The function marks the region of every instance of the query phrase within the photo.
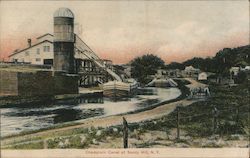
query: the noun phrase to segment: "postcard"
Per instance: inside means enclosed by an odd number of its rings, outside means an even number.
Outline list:
[[[27,158],[100,157],[104,158],[125,157],[137,158],[174,157],[231,157],[244,158],[249,157],[249,133],[250,64],[249,23],[249,1],[245,0],[234,1],[230,0],[223,1],[219,0],[212,1],[204,0],[138,0],[134,1],[126,0],[76,0],[72,1],[50,0],[1,0],[0,5],[0,105],[1,158]]]

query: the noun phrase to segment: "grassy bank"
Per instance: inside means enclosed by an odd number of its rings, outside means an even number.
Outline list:
[[[245,129],[250,129],[249,114],[250,105],[249,104],[249,90],[247,85],[243,84],[235,87],[217,86],[210,86],[211,93],[211,97],[205,101],[197,102],[189,106],[180,108],[180,124],[187,133],[192,136],[200,136],[198,137],[208,136],[213,134],[213,120],[214,116],[213,111],[214,107],[216,107],[218,111],[217,125],[216,129],[215,134],[225,135],[236,134],[248,134],[249,136],[249,131]],[[174,128],[176,124],[177,109],[169,115],[161,119],[162,124],[153,125],[152,121],[145,123],[145,129],[157,129]]]

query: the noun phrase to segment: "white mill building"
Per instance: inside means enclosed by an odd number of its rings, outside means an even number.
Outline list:
[[[28,39],[28,43],[27,47],[21,50],[17,50],[13,52],[14,53],[9,56],[11,62],[17,62],[28,63],[38,65],[52,65],[53,63],[54,54],[53,47],[53,35],[52,35],[48,33],[39,37],[37,37],[37,39],[35,43],[32,43],[31,39]]]

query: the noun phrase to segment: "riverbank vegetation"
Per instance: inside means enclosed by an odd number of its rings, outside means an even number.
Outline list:
[[[243,46],[235,48],[225,48],[217,52],[215,56],[214,57],[202,58],[195,57],[191,59],[187,60],[182,63],[173,62],[171,63],[166,66],[167,69],[180,69],[182,70],[186,67],[184,66],[188,66],[192,65],[194,67],[206,72],[210,72],[219,73],[223,75],[229,75],[229,69],[234,66],[239,66],[244,67],[250,65],[250,45],[245,45],[247,46]]]
[[[181,133],[180,139],[176,139],[177,135],[176,133],[177,121],[177,109],[169,115],[157,120],[145,122],[139,125],[135,124],[133,128],[142,128],[144,131],[146,133],[153,130],[158,131],[164,131],[173,138],[174,137],[177,141],[177,142],[185,140],[187,146],[209,147],[236,146],[238,145],[243,147],[245,145],[245,147],[249,146],[248,142],[250,135],[249,128],[250,130],[249,115],[249,111],[250,107],[249,102],[249,81],[243,84],[233,87],[214,85],[210,85],[211,93],[211,97],[204,101],[197,102],[189,106],[184,107],[180,107],[179,112],[179,124]],[[202,144],[197,144],[197,140],[204,139]],[[232,140],[236,141],[236,144],[232,145]],[[217,114],[215,117],[214,110],[216,108]],[[214,140],[213,141],[212,145],[210,140]],[[210,144],[206,144],[206,141],[210,143]],[[229,144],[226,143],[230,142]],[[196,145],[194,143],[195,141]]]

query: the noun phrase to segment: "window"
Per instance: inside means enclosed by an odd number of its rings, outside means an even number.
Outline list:
[[[40,58],[36,58],[37,63],[38,62],[42,60]]]
[[[40,50],[41,49],[37,48],[37,54],[40,54]]]
[[[44,59],[43,62],[44,60],[44,65],[53,65],[53,59]]]
[[[28,50],[26,53],[25,51],[25,55],[28,56],[29,54]]]
[[[50,46],[44,46],[43,49],[44,52],[50,52]]]

